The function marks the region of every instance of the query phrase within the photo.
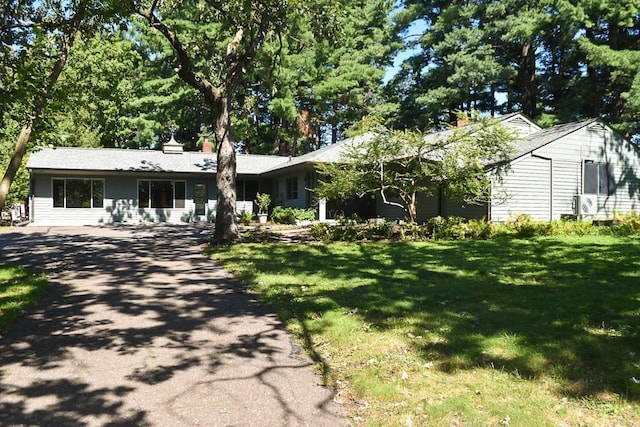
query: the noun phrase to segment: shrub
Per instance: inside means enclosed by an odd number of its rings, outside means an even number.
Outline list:
[[[612,233],[622,236],[626,236],[640,233],[640,213],[633,211],[626,214],[617,215],[616,219],[618,223],[612,227]]]
[[[428,236],[434,239],[463,239],[467,237],[469,233],[469,227],[464,218],[455,216],[449,217],[444,217],[439,216],[431,218],[427,222]]]
[[[484,217],[481,219],[472,219],[468,221],[468,237],[472,239],[480,239],[485,240],[494,237],[497,233],[496,226],[489,222]]]
[[[389,239],[393,237],[394,233],[394,223],[384,220],[381,222],[377,223],[370,226],[372,237],[377,237],[385,239]]]
[[[254,214],[252,212],[248,211],[242,211],[240,214],[240,218],[239,220],[242,225],[249,225],[253,219]]]
[[[294,213],[296,221],[314,221],[316,218],[317,211],[313,208],[310,208],[306,209],[294,209]]]
[[[333,236],[332,230],[330,225],[326,223],[313,223],[309,231],[311,236],[315,238],[324,242],[328,242],[332,240]]]
[[[403,223],[399,225],[399,236],[401,240],[411,240],[415,241],[424,240],[429,237],[429,230],[428,226],[421,225],[416,223],[409,222],[407,223]]]
[[[280,224],[296,224],[296,221],[304,221],[306,220],[311,221],[316,219],[316,211],[314,208],[304,209],[298,209],[290,207],[276,206],[272,213],[271,218],[275,223]]]
[[[508,229],[513,231],[517,237],[527,238],[528,237],[534,237],[538,232],[538,227],[532,216],[525,214],[517,214],[514,219],[510,218],[506,221],[505,225]]]
[[[296,220],[294,210],[293,208],[280,206],[276,206],[273,210],[271,217],[272,221],[278,224],[295,224]]]

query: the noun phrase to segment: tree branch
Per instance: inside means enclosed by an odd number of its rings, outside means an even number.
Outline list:
[[[185,47],[179,39],[176,33],[173,31],[156,16],[154,11],[157,5],[158,0],[155,0],[149,9],[145,9],[132,0],[132,5],[135,12],[142,17],[146,19],[150,26],[164,35],[171,45],[176,53],[179,65],[178,74],[182,79],[203,94],[208,101],[215,104],[220,98],[221,94],[221,90],[217,88],[209,81],[199,76],[194,72],[190,57]]]

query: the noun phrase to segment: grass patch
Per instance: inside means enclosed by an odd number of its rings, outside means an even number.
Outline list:
[[[9,328],[18,318],[22,317],[26,310],[36,305],[42,295],[47,284],[46,277],[42,274],[35,274],[19,267],[12,267],[0,266],[0,334],[4,334]]]
[[[389,243],[283,244],[244,244],[214,249],[213,256],[263,297],[302,341],[322,371],[327,383],[335,387],[349,408],[351,418],[356,424],[381,425],[599,425],[640,425],[640,255],[640,239],[597,236],[515,239]]]

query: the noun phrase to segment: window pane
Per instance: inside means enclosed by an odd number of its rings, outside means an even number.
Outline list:
[[[151,181],[151,208],[173,208],[173,183],[170,181]]]
[[[613,181],[613,170],[612,165],[603,163],[599,163],[599,195],[611,195],[615,189]]]
[[[66,181],[66,208],[91,208],[91,180],[70,179]]]
[[[53,182],[53,207],[64,207],[64,187],[65,183],[64,180],[54,179]]]
[[[584,193],[591,194],[597,194],[598,190],[598,164],[591,162],[584,162]]]
[[[195,215],[205,215],[205,210],[207,198],[207,190],[205,184],[195,184],[195,194],[194,198],[195,210]]]
[[[139,181],[138,186],[138,208],[149,208],[149,181]]]
[[[298,182],[297,177],[293,177],[295,178],[288,178],[286,182],[287,188],[286,187],[287,195],[287,199],[291,200],[292,199],[297,199],[298,197]]]
[[[175,184],[175,200],[174,207],[177,208],[184,208],[185,206],[186,190],[186,183],[182,181],[176,181]]]
[[[93,203],[92,207],[96,208],[100,208],[104,207],[104,181],[98,180],[93,180],[92,183],[92,203]]]

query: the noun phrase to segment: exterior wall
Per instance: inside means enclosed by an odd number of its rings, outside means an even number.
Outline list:
[[[599,123],[595,124],[572,134],[539,150],[540,154],[553,158],[554,164],[558,164],[558,175],[554,177],[554,218],[559,218],[561,213],[565,213],[567,205],[573,201],[573,196],[582,193],[583,187],[582,165],[585,160],[590,160],[600,163],[607,163],[613,165],[613,178],[614,190],[612,195],[598,195],[598,211],[595,217],[600,218],[610,218],[617,212],[621,213],[640,209],[640,154],[637,148],[620,136]],[[569,179],[560,190],[556,183],[562,183],[564,178]],[[575,191],[572,195],[571,190]]]
[[[570,215],[574,214],[574,197],[581,192],[582,170],[580,161],[570,160],[552,159],[553,175],[552,174],[553,181],[553,211],[552,219],[559,219],[564,215]]]
[[[538,220],[545,221],[561,219],[562,215],[575,213],[575,196],[583,192],[583,165],[586,160],[612,165],[614,190],[611,195],[603,194],[597,196],[598,210],[593,218],[611,218],[616,212],[622,213],[640,209],[640,153],[636,147],[598,122],[566,136],[537,150],[531,155],[518,159],[511,164],[511,169],[503,179],[502,183],[494,182],[494,196],[491,207],[491,219],[495,222],[501,222],[520,213],[529,214]],[[506,202],[500,203],[501,197],[505,192],[507,196]]]
[[[376,213],[378,217],[385,218],[392,221],[400,220],[404,220],[406,216],[404,210],[398,207],[386,204],[382,201],[381,197],[377,196],[376,199]]]
[[[161,177],[144,175],[139,176],[80,174],[75,175],[65,174],[51,174],[37,173],[32,175],[32,200],[31,219],[34,225],[93,225],[115,223],[161,222],[178,223],[186,221],[211,221],[215,218],[216,200],[217,196],[214,177],[208,176],[186,178],[182,175],[166,176]],[[53,178],[76,178],[99,179],[104,180],[104,208],[53,208],[52,183]],[[138,180],[165,180],[186,181],[185,208],[173,208],[169,209],[155,208],[138,209]],[[194,195],[196,183],[203,183],[207,185],[207,198],[205,210],[205,215],[194,215],[195,209]],[[238,212],[245,210],[252,210],[254,201],[245,201],[239,200],[237,204]]]
[[[418,193],[416,221],[420,223],[428,221],[429,219],[440,215],[445,216],[460,216],[468,219],[477,218],[487,217],[487,206],[483,206],[467,204],[454,200],[450,200],[443,196],[441,201],[437,191],[435,194],[428,196],[422,193]],[[386,218],[390,220],[405,220],[405,213],[401,208],[384,204],[379,196],[376,202],[376,210],[377,216]]]
[[[293,173],[285,176],[281,176],[274,180],[274,197],[271,198],[274,200],[274,205],[280,205],[286,207],[291,207],[301,209],[307,209],[310,205],[306,187],[307,173],[299,171],[297,173]],[[287,192],[287,180],[291,179],[296,177],[297,181],[297,197],[293,198],[289,198]]]
[[[521,136],[526,136],[531,134],[539,130],[540,128],[527,120],[518,116],[516,116],[511,119],[503,122],[503,126],[518,133]]]
[[[512,162],[511,167],[500,179],[493,177],[490,219],[494,222],[502,222],[518,214],[527,214],[540,221],[549,221],[551,217],[551,164],[550,160],[528,156]]]
[[[467,203],[463,201],[451,200],[445,197],[443,201],[442,216],[448,217],[453,216],[462,217],[466,219],[479,219],[488,217],[488,208],[486,204],[480,205]]]

